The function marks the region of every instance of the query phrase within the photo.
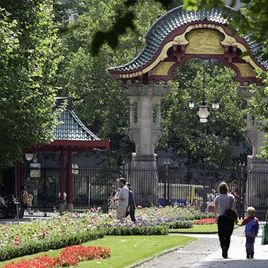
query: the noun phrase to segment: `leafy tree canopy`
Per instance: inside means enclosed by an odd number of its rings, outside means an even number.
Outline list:
[[[21,157],[23,149],[34,146],[38,144],[50,141],[53,137],[53,128],[56,124],[55,115],[51,112],[54,105],[55,90],[53,85],[58,63],[60,58],[58,54],[58,41],[55,28],[53,24],[53,0],[47,0],[25,1],[5,0],[0,3],[0,84],[0,161],[0,169],[13,163],[16,159]]]
[[[172,91],[163,101],[163,118],[164,136],[160,143],[162,148],[172,148],[177,159],[185,159],[186,163],[205,164],[221,166],[232,166],[237,161],[240,156],[234,155],[232,145],[241,143],[244,139],[242,133],[244,132],[246,111],[245,106],[245,101],[237,94],[236,90],[237,86],[233,78],[234,72],[216,61],[195,59],[190,61],[185,65],[177,69],[175,81],[171,83]],[[196,112],[199,104],[204,100],[209,104],[210,113],[207,123],[203,124],[199,122],[199,118]],[[220,103],[220,109],[216,111],[211,110],[211,104],[216,102]],[[196,109],[191,110],[188,106],[190,100],[194,101]]]
[[[133,8],[137,15],[133,23],[135,26],[135,32],[127,29],[125,34],[119,37],[119,42],[116,50],[114,51],[106,44],[102,47],[99,54],[95,56],[91,56],[91,44],[95,33],[99,31],[104,31],[114,23],[117,10],[124,10],[124,3],[120,0],[86,0],[82,1],[76,1],[69,6],[77,15],[76,19],[65,24],[61,29],[61,36],[63,45],[62,52],[65,58],[61,63],[57,84],[59,87],[59,95],[71,95],[74,99],[74,108],[83,122],[90,127],[90,129],[101,137],[107,137],[111,138],[110,165],[119,165],[123,158],[127,158],[133,150],[127,137],[126,132],[128,125],[128,102],[127,98],[115,80],[110,77],[106,70],[111,66],[122,64],[130,60],[138,54],[144,44],[143,36],[158,16],[164,12],[163,8],[153,0],[145,1],[140,1]]]

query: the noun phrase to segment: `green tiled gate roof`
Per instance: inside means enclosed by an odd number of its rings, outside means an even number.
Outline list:
[[[60,113],[59,119],[60,123],[56,128],[55,133],[55,140],[74,140],[87,141],[100,140],[97,136],[86,127],[78,117],[73,110],[68,109]]]
[[[182,5],[171,10],[158,19],[151,27],[145,36],[146,42],[144,49],[133,60],[126,64],[119,66],[107,69],[112,72],[132,72],[140,69],[145,67],[154,57],[163,43],[165,38],[172,32],[176,29],[182,26],[192,22],[207,21],[213,22],[224,25],[227,25],[229,20],[233,17],[236,11],[229,7],[216,8],[208,10],[188,11],[184,10]],[[243,36],[244,39],[248,45],[252,53],[258,62],[261,66],[267,69],[268,67],[268,60],[265,60],[262,58],[263,54],[259,51],[263,51],[263,46],[250,38],[250,36]]]

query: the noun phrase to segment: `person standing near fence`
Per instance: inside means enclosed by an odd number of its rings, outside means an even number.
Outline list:
[[[32,207],[33,199],[33,194],[31,193],[28,194],[27,205],[27,211],[29,215],[33,215]]]
[[[129,190],[129,199],[128,206],[126,214],[126,218],[129,214],[131,219],[134,223],[136,222],[135,213],[135,204],[133,191],[131,187],[131,185],[132,184],[128,183],[126,184]]]
[[[117,197],[116,195],[113,199],[114,202],[118,200],[117,215],[117,219],[121,221],[126,217],[126,213],[128,205],[129,197],[129,191],[126,185],[126,179],[124,178],[119,178],[118,180],[120,184],[120,190]]]
[[[110,196],[107,201],[108,201],[109,209],[115,209],[117,207],[116,202],[115,200],[114,202],[114,198],[117,194],[116,188],[113,184],[112,189]]]
[[[224,215],[226,211],[226,210],[235,208],[235,200],[233,195],[229,193],[228,194],[229,190],[228,186],[225,182],[221,182],[219,186],[219,194],[215,199],[215,217],[218,227],[218,234],[222,251],[222,257],[224,258],[228,258],[228,248],[229,250],[231,236],[233,232],[234,226],[234,220]]]
[[[26,187],[23,186],[21,189],[20,205],[21,208],[20,209],[19,218],[23,218],[24,216],[24,211],[27,210],[28,204],[28,193]]]

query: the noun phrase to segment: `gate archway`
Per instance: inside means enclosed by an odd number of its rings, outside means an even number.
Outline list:
[[[236,75],[235,80],[239,82],[239,91],[247,100],[252,97],[249,90],[249,84],[255,84],[261,87],[261,80],[256,77],[257,69],[268,69],[268,61],[262,60],[259,53],[262,47],[247,36],[241,37],[227,25],[236,11],[227,7],[208,10],[200,10],[196,12],[185,11],[181,6],[169,11],[155,22],[145,36],[146,41],[144,49],[133,60],[126,64],[108,69],[109,73],[116,79],[121,81],[123,89],[130,101],[130,125],[128,134],[137,147],[132,156],[132,167],[137,169],[150,170],[156,170],[155,144],[161,136],[161,97],[169,92],[168,81],[174,79],[174,70],[177,66],[182,65],[191,58],[202,58],[207,59],[216,58],[235,71]],[[256,122],[252,124],[251,115],[247,117],[247,134],[253,148],[253,155],[249,159],[249,165],[251,169],[257,169],[256,157],[264,140],[264,136],[257,127]],[[151,183],[145,183],[138,191],[146,191],[154,195]],[[139,178],[143,180],[153,181],[158,179],[153,174],[150,178]],[[258,190],[254,190],[253,195],[258,195]],[[268,199],[268,183],[266,183],[267,193]],[[247,196],[249,201],[251,196]]]

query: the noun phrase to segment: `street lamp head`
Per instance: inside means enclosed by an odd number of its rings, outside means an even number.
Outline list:
[[[25,158],[27,161],[31,161],[33,158],[34,154],[32,153],[25,153]]]
[[[200,104],[199,109],[197,113],[200,119],[200,122],[203,123],[207,123],[208,120],[207,119],[210,114],[208,110],[208,106],[206,105],[201,105]]]
[[[218,110],[219,108],[219,103],[217,102],[213,103],[212,104],[212,109],[214,110]]]
[[[195,105],[193,101],[192,100],[188,102],[190,103],[188,105],[190,109],[194,109]]]
[[[72,174],[77,175],[79,172],[79,166],[76,164],[72,163]]]
[[[206,118],[200,118],[199,121],[201,123],[207,123],[208,121],[208,119]]]

